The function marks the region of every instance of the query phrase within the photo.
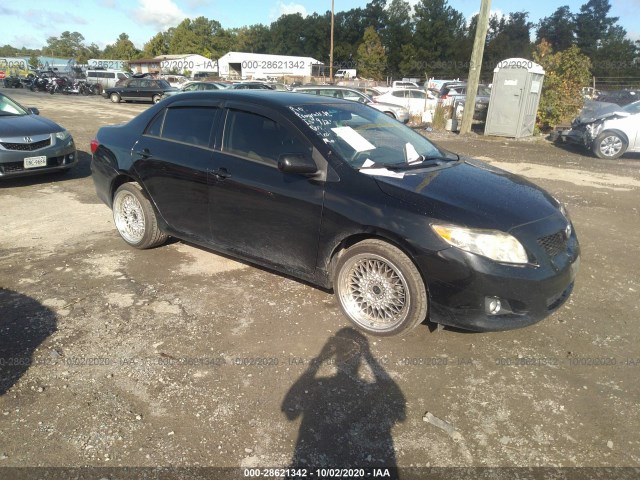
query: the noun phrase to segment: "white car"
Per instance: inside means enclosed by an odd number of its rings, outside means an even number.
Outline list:
[[[627,152],[640,152],[640,101],[633,102],[623,107],[609,103],[588,101],[580,115],[572,123],[572,128],[561,136],[562,140],[583,145],[589,149],[597,156],[604,159],[615,159]]]
[[[348,87],[332,86],[326,86],[318,85],[316,86],[301,86],[293,89],[294,92],[304,93],[335,98],[339,98],[354,101],[368,105],[403,123],[409,122],[409,111],[400,105],[381,102],[357,90]]]
[[[402,106],[408,109],[411,115],[421,115],[426,112],[435,110],[437,103],[437,98],[430,92],[415,88],[404,88],[390,91],[374,98],[378,101]]]

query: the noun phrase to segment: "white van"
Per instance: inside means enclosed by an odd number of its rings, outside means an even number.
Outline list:
[[[341,78],[343,79],[356,78],[356,69],[340,69],[334,74],[334,78]]]
[[[87,82],[91,84],[101,84],[102,89],[114,87],[118,81],[127,79],[131,77],[131,74],[127,72],[119,70],[112,70],[96,69],[94,70],[87,70],[86,77]]]

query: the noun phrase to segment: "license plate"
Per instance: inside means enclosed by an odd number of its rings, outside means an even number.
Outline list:
[[[43,167],[47,165],[47,157],[45,156],[38,156],[34,157],[30,157],[24,158],[24,167],[25,169],[32,168]]]

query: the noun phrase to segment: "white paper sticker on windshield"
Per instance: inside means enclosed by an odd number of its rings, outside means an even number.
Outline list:
[[[336,127],[331,129],[333,132],[345,141],[357,152],[366,151],[375,149],[375,146],[373,145],[352,128],[347,126],[348,127]]]
[[[421,160],[421,155],[417,152],[415,148],[411,143],[407,142],[405,146],[406,159],[407,163],[410,163]]]
[[[367,158],[363,164],[361,168],[360,172],[364,173],[368,175],[378,176],[382,176],[396,178],[404,178],[404,172],[396,172],[389,170],[385,168],[369,168],[376,163]]]

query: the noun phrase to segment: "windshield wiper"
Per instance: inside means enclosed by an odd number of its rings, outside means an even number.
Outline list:
[[[384,167],[390,170],[407,170],[424,168],[441,165],[445,163],[457,161],[460,159],[459,155],[455,154],[455,158],[442,156],[426,156],[422,155],[417,159],[407,162],[403,162],[387,165]]]

